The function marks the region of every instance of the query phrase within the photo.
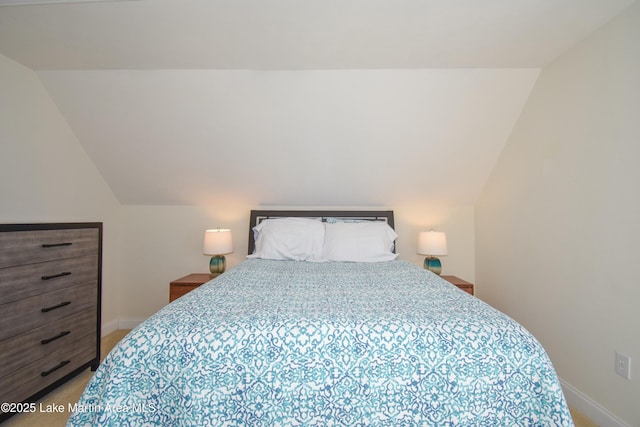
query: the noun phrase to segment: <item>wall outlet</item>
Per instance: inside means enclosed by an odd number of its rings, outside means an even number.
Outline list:
[[[627,356],[616,351],[615,356],[615,372],[619,375],[628,380],[631,380],[631,359]]]

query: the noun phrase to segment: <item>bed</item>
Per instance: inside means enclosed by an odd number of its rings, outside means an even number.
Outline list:
[[[393,212],[252,211],[248,260],[170,304],[130,332],[105,359],[88,384],[69,421],[70,426],[108,425],[117,426],[486,426],[573,426],[557,376],[543,348],[530,333],[510,318],[430,272],[398,258],[392,243],[384,250],[387,260],[273,259],[266,254],[274,248],[266,244],[269,226],[256,231],[260,224],[283,224],[283,220],[306,215],[323,226],[325,245],[332,240],[328,230],[338,231],[338,240],[366,229],[386,230],[378,236],[385,246],[393,236]],[[380,259],[374,239],[340,247],[327,258],[356,257],[369,250]],[[305,247],[297,256],[318,248]],[[312,234],[320,229],[314,222]]]

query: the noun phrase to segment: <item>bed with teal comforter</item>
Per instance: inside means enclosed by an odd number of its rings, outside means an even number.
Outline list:
[[[424,269],[400,260],[375,263],[318,263],[251,259],[170,304],[133,330],[107,357],[91,379],[68,425],[73,426],[516,426],[573,426],[555,370],[540,343],[517,322]]]

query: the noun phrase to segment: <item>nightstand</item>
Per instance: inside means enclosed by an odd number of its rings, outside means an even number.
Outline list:
[[[449,282],[453,284],[462,290],[472,295],[474,295],[474,285],[471,283],[461,279],[455,276],[447,275],[442,275],[440,277]]]
[[[212,279],[218,276],[218,274],[200,273],[193,273],[170,282],[170,290],[169,301],[171,302],[203,284]]]

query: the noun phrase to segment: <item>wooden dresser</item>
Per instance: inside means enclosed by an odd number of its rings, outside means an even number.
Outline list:
[[[102,255],[102,223],[57,223],[53,224],[0,224],[0,402],[16,403],[36,399],[88,367],[95,370],[100,362],[101,261]],[[13,414],[0,411],[0,421]]]

